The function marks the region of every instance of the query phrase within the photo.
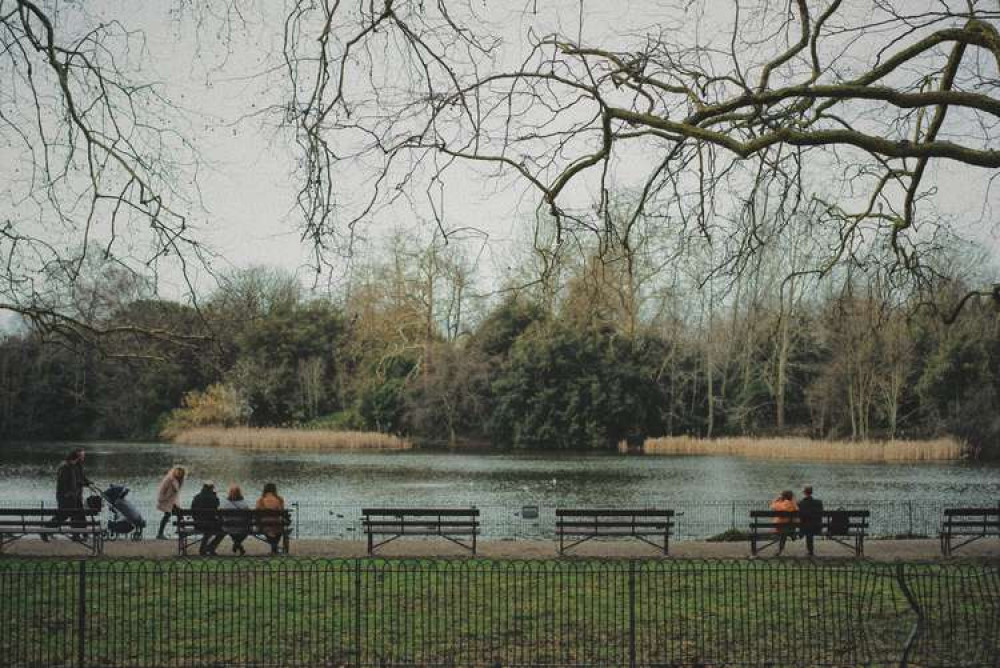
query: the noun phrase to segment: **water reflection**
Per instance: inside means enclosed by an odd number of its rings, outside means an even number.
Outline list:
[[[142,443],[88,443],[87,475],[99,483],[121,482],[132,488],[132,499],[142,507],[151,507],[159,479],[170,466],[181,463],[190,471],[181,500],[189,501],[204,479],[214,479],[221,487],[236,481],[253,496],[266,482],[275,482],[287,500],[308,504],[345,505],[399,503],[415,505],[453,504],[487,506],[621,505],[667,501],[690,503],[732,500],[767,500],[782,488],[800,489],[803,484],[813,484],[822,498],[829,501],[882,499],[915,500],[955,503],[996,503],[1000,495],[1000,467],[964,463],[906,464],[856,464],[751,460],[726,457],[636,457],[529,454],[477,454],[459,455],[416,453],[248,453],[231,450]],[[51,503],[54,492],[54,475],[60,459],[74,444],[7,444],[0,447],[0,480],[5,504]]]

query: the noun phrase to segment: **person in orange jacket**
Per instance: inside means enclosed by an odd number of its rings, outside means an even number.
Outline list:
[[[776,526],[775,531],[779,534],[778,541],[778,555],[782,554],[787,538],[794,533],[793,518],[788,516],[780,516],[775,518],[775,522]],[[798,506],[795,501],[793,492],[789,490],[785,490],[770,504],[770,508],[775,511],[794,512],[799,511]]]

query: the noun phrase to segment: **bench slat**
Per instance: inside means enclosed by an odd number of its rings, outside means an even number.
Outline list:
[[[964,515],[973,516],[1000,516],[1000,507],[993,507],[989,508],[948,508],[944,510],[944,516],[960,516]]]
[[[621,522],[615,522],[604,520],[591,522],[581,521],[567,521],[559,520],[556,525],[557,527],[574,528],[613,528],[617,527],[626,528],[630,527],[647,528],[661,528],[659,529],[671,528],[674,526],[674,522],[665,521],[657,522],[653,521]]]
[[[89,508],[67,509],[50,508],[46,509],[34,508],[2,508],[0,511],[0,517],[16,516],[35,517],[50,517],[58,513],[67,513],[82,514],[86,516],[94,516],[98,515],[100,511]]]
[[[649,517],[662,516],[671,517],[675,514],[675,510],[651,509],[556,509],[555,513],[557,517],[567,517],[590,516],[601,517],[605,516],[616,517],[627,517],[631,516],[640,517]]]
[[[1000,520],[991,521],[973,520],[963,521],[950,520],[945,523],[945,527],[991,527],[996,528],[1000,527]]]
[[[452,508],[438,509],[410,509],[388,508],[367,508],[362,510],[362,514],[368,516],[393,516],[397,517],[432,516],[468,516],[470,517],[479,516],[480,512],[479,509],[456,509]]]
[[[381,528],[404,527],[466,527],[479,526],[479,522],[475,520],[467,522],[457,522],[453,521],[439,522],[427,522],[408,520],[402,520],[394,522],[391,520],[364,520],[363,523],[366,527]]]

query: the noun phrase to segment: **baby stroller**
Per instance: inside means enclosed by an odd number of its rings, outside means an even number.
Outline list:
[[[111,484],[103,491],[91,488],[96,494],[87,498],[88,507],[100,509],[102,505],[102,500],[107,502],[112,515],[108,521],[105,536],[106,540],[113,541],[121,537],[130,536],[133,541],[141,540],[146,523],[141,514],[131,501],[125,498],[129,492],[129,488],[123,485]]]

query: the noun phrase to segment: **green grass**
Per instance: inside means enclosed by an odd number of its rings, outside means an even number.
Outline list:
[[[85,562],[85,654],[88,665],[198,665],[259,664],[339,665],[358,662],[385,664],[490,665],[494,663],[627,664],[631,650],[640,663],[667,665],[740,663],[869,665],[896,662],[916,618],[899,583],[900,569],[927,617],[916,656],[927,664],[985,664],[1000,651],[995,631],[1000,623],[997,564],[897,565],[862,562],[740,561],[650,561],[344,560],[284,558],[164,561],[94,560]],[[0,608],[8,631],[0,639],[0,665],[74,665],[79,644],[79,564],[73,561],[0,559]]]

